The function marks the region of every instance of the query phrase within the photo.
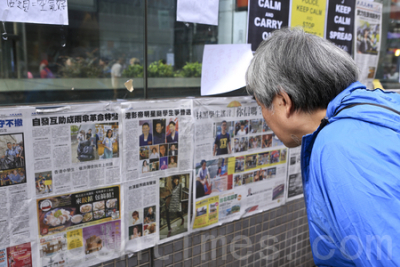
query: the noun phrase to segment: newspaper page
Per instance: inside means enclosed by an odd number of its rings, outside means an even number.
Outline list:
[[[32,148],[33,153],[34,175],[35,184],[33,189],[37,197],[40,197],[91,188],[102,187],[113,184],[117,184],[121,182],[120,176],[121,168],[120,160],[119,115],[116,108],[109,103],[97,103],[99,104],[71,105],[54,108],[40,107],[32,115],[32,142],[29,144]]]
[[[29,116],[33,109],[26,107],[17,107],[15,108],[0,109],[0,215],[0,264],[11,264],[24,263],[31,267],[31,242],[35,240],[35,235],[31,231],[35,226],[35,211],[29,208],[34,202],[35,196],[29,191],[29,187],[33,184],[33,178],[31,168],[30,148],[26,146],[31,142],[29,129],[30,123]],[[21,247],[20,252],[17,251],[16,247]],[[21,259],[26,256],[26,260]]]
[[[31,174],[33,179],[28,190],[36,199],[33,210],[36,218],[35,235],[38,239],[33,248],[33,262],[39,266],[87,266],[120,256],[121,250],[121,217],[120,212],[122,208],[120,188],[121,178],[120,141],[120,116],[118,106],[107,102],[94,104],[76,105],[66,105],[53,107],[45,106],[35,108],[30,117],[30,132],[32,141],[27,145],[31,150],[32,167]]]
[[[366,85],[368,89],[373,89],[373,85],[372,82],[376,74],[380,48],[382,31],[382,3],[373,2],[366,0],[361,0],[356,2],[355,25],[355,36],[357,36],[355,48],[354,58],[360,70],[359,81]]]
[[[301,163],[301,147],[295,147],[297,148],[293,148],[289,149],[289,157],[288,161],[289,161],[287,181],[287,188],[288,188],[287,192],[286,201],[289,201],[301,198],[303,198],[303,186],[302,182]]]
[[[236,194],[241,195],[240,216],[256,211],[260,211],[284,204],[284,196],[286,173],[287,149],[266,124],[261,113],[261,109],[251,97],[241,97],[239,98],[225,98],[199,99],[195,100],[193,113],[195,121],[194,178],[193,188],[195,199],[193,206],[195,218],[193,228],[199,228],[222,222],[209,215],[210,204],[215,203],[220,204],[220,198],[231,190]],[[196,217],[203,216],[208,213],[208,219],[201,219]]]
[[[61,195],[54,196],[38,199],[36,204],[40,253],[39,266],[87,266],[99,263],[117,257],[121,255],[121,202],[120,185],[107,187]]]
[[[163,177],[172,171],[177,171],[192,170],[192,150],[193,136],[192,129],[193,125],[192,110],[192,101],[184,99],[171,100],[128,102],[122,103],[122,111],[124,148],[123,177],[124,181],[133,181],[140,178],[155,177]]]
[[[146,178],[124,184],[125,190],[125,248],[126,252],[130,253],[142,250],[153,246],[159,243],[163,243],[181,237],[188,232],[189,218],[190,196],[189,192],[191,177],[191,172],[181,173],[175,172],[163,177]]]

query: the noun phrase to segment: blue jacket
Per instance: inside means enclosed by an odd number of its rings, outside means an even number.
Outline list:
[[[319,130],[302,138],[302,167],[303,183],[309,226],[310,238],[315,264],[319,266],[400,266],[400,116],[387,109],[370,105],[360,105],[342,111],[334,117],[335,112],[350,104],[357,103],[374,103],[384,105],[400,111],[400,95],[380,90],[368,90],[361,83],[357,82],[352,84],[329,103],[326,115],[330,122],[318,135],[314,143],[314,137]]]

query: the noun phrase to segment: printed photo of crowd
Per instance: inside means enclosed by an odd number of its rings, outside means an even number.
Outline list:
[[[116,158],[119,158],[118,133],[118,123],[103,123],[101,124],[89,124],[71,125],[71,141],[72,163],[76,163],[88,161]]]
[[[17,134],[10,134],[0,135],[0,186],[5,186],[17,184],[26,183],[25,157],[24,146],[24,140],[22,132]]]
[[[167,120],[165,119],[143,120],[139,121],[139,125],[141,129],[141,133],[139,136],[139,144],[140,148],[139,152],[139,156],[142,172],[143,173],[174,168],[178,168],[179,126],[178,118],[171,118]]]

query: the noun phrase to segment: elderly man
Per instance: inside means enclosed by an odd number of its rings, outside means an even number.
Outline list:
[[[302,145],[302,169],[304,192],[308,218],[311,243],[315,264],[319,266],[400,266],[400,232],[398,228],[400,224],[400,128],[400,98],[398,94],[377,90],[367,90],[365,86],[358,82],[358,70],[355,63],[348,54],[322,38],[306,33],[299,29],[284,29],[273,33],[271,37],[262,43],[257,50],[246,74],[248,92],[253,95],[262,109],[263,117],[268,125],[286,146],[291,147]]]

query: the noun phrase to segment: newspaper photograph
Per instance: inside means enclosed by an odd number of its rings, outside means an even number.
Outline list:
[[[241,190],[244,201],[242,201],[241,210],[247,214],[256,211],[261,211],[281,205],[285,202],[284,194],[287,171],[287,158],[288,150],[268,126],[262,117],[261,110],[256,101],[249,97],[233,98],[195,99],[193,113],[195,121],[195,129],[194,176],[193,191],[196,199],[193,205],[195,219],[193,228],[200,228],[215,223],[214,218],[208,220],[209,210],[204,203],[216,196],[221,196],[228,193],[232,190]],[[254,202],[262,199],[263,205],[254,205]]]
[[[161,101],[131,102],[126,102],[122,103],[122,110],[124,149],[123,177],[124,181],[130,181],[141,178],[156,176],[162,176],[171,171],[179,171],[190,170],[192,167],[192,150],[193,136],[192,129],[193,125],[192,112],[192,100],[175,100]]]
[[[40,250],[40,261],[39,266],[47,267],[54,266],[87,266],[99,263],[118,257],[121,253],[121,221],[118,220],[108,222],[79,229],[44,237],[41,238],[39,246]]]
[[[379,57],[382,33],[382,4],[380,3],[363,0],[363,1],[356,1],[354,36],[357,36],[354,55],[354,60],[356,61],[357,65],[360,70],[359,81],[364,84],[370,89],[374,89],[372,82],[376,74]]]
[[[35,226],[35,215],[34,210],[28,208],[34,201],[34,194],[29,192],[29,188],[33,183],[34,178],[32,174],[31,167],[30,148],[26,147],[30,142],[30,135],[29,128],[30,120],[29,118],[32,108],[18,107],[19,108],[0,109],[0,215],[0,247],[6,248],[31,242],[36,238],[31,231]]]
[[[84,228],[90,226],[114,220],[120,220],[121,216],[120,211],[120,185],[98,189],[79,192],[71,194],[61,195],[44,198],[37,200],[37,214],[38,230],[39,238],[61,232]]]
[[[0,249],[0,267],[32,267],[33,265],[32,258],[32,254],[31,243],[26,243],[15,246],[12,246],[5,249]]]
[[[297,148],[293,148],[289,149],[289,156],[288,160],[289,165],[288,170],[287,183],[286,185],[288,189],[287,192],[286,201],[289,201],[301,198],[303,197],[303,186],[302,182],[301,163],[301,147],[295,147]]]
[[[160,218],[159,222],[160,226],[160,240],[166,239],[170,242],[171,237],[175,237],[188,231],[190,199],[191,194],[189,194],[191,176],[191,173],[180,174],[159,178],[159,188],[160,210]]]
[[[120,183],[120,149],[121,145],[119,135],[120,128],[119,115],[115,108],[109,103],[100,103],[98,104],[73,105],[56,108],[36,108],[36,112],[32,114],[32,142],[28,145],[32,146],[35,182],[34,191],[38,198],[45,196],[92,188],[101,187]]]

